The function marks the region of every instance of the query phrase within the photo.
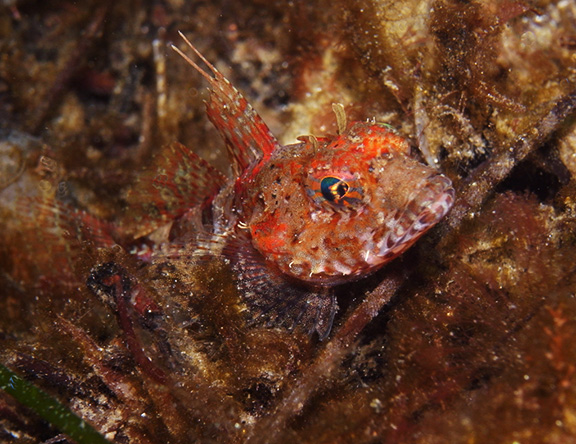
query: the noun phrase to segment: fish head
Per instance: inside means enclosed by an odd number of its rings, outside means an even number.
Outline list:
[[[332,286],[359,279],[375,271],[399,255],[446,215],[454,202],[454,191],[450,180],[436,170],[411,157],[408,142],[385,125],[358,122],[336,137],[309,140],[302,144],[287,147],[271,158],[268,167],[263,167],[253,185],[254,193],[250,203],[249,227],[253,245],[269,263],[285,275],[314,286]]]

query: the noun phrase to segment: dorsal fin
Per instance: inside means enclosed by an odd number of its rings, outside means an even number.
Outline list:
[[[191,150],[179,143],[174,142],[163,147],[155,158],[154,164],[146,171],[138,177],[138,181],[128,195],[128,200],[130,204],[125,221],[129,225],[134,237],[138,237],[148,234],[161,225],[181,216],[194,207],[207,204],[225,184],[226,178],[217,170]]]
[[[218,130],[226,142],[234,173],[238,178],[250,167],[261,161],[268,159],[274,150],[279,146],[278,142],[262,119],[237,89],[211,64],[201,54],[179,30],[180,35],[186,43],[210,70],[213,76],[207,73],[177,47],[172,45],[173,49],[180,55],[210,83],[211,91],[209,100],[206,104],[208,117]]]

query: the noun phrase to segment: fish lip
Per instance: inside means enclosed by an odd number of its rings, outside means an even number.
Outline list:
[[[440,220],[447,214],[453,205],[455,197],[455,190],[450,179],[441,173],[436,173],[428,178],[428,184],[434,187],[435,194],[434,203],[428,208],[432,208],[437,213],[437,217],[433,224],[437,223]],[[421,213],[427,211],[426,207]]]
[[[417,205],[418,211],[413,211],[410,218],[413,222],[412,227],[415,223],[419,223],[418,229],[427,229],[438,222],[448,213],[454,202],[455,192],[450,179],[441,173],[435,172],[424,180],[423,186],[419,187],[418,192],[409,199],[409,202],[413,202]],[[417,214],[416,218],[413,214]]]
[[[414,242],[428,230],[442,219],[449,211],[454,203],[455,191],[449,178],[438,172],[435,172],[421,181],[416,192],[410,196],[405,207],[393,215],[387,226],[399,225],[399,229],[390,229],[377,244],[376,256],[383,258],[394,257]]]

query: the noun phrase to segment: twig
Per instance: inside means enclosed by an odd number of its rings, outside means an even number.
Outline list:
[[[327,385],[333,378],[338,366],[353,347],[359,334],[390,300],[404,281],[404,277],[400,271],[394,270],[383,280],[377,288],[370,293],[360,305],[353,310],[325,347],[318,355],[311,365],[305,368],[293,385],[293,390],[282,400],[273,414],[261,420],[251,432],[246,441],[252,443],[260,443],[275,442],[277,437],[282,433],[288,420],[302,411],[307,401],[320,387],[317,381],[322,381]]]
[[[488,197],[493,193],[495,186],[508,176],[513,168],[544,143],[554,133],[561,127],[576,107],[576,90],[574,90],[557,101],[550,111],[540,119],[537,125],[518,137],[507,147],[501,147],[499,152],[476,169],[459,191],[453,208],[442,224],[440,234],[444,236],[458,228],[464,219],[474,217]]]

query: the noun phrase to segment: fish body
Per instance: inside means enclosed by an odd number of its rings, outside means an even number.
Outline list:
[[[319,140],[285,147],[275,152],[245,191],[245,223],[249,229],[253,246],[263,255],[270,267],[276,267],[284,274],[314,286],[329,287],[361,278],[375,271],[404,251],[427,230],[444,216],[453,202],[453,192],[450,180],[408,156],[409,147],[405,140],[384,126],[355,121],[340,135]]]
[[[156,199],[155,209],[175,220],[171,243],[156,257],[191,258],[210,254],[227,258],[235,272],[240,292],[251,312],[272,325],[283,324],[291,328],[300,327],[324,337],[329,333],[336,308],[336,302],[331,287],[362,278],[374,272],[403,252],[448,212],[454,200],[454,190],[448,178],[411,157],[408,142],[385,125],[366,122],[339,123],[339,134],[325,137],[302,137],[300,143],[281,146],[263,121],[246,100],[182,35],[190,47],[210,69],[210,75],[178,49],[174,47],[210,84],[211,94],[206,104],[208,116],[226,142],[234,176],[228,180],[182,145],[174,145],[171,164],[162,166],[162,175],[152,176],[153,187],[161,198]]]

